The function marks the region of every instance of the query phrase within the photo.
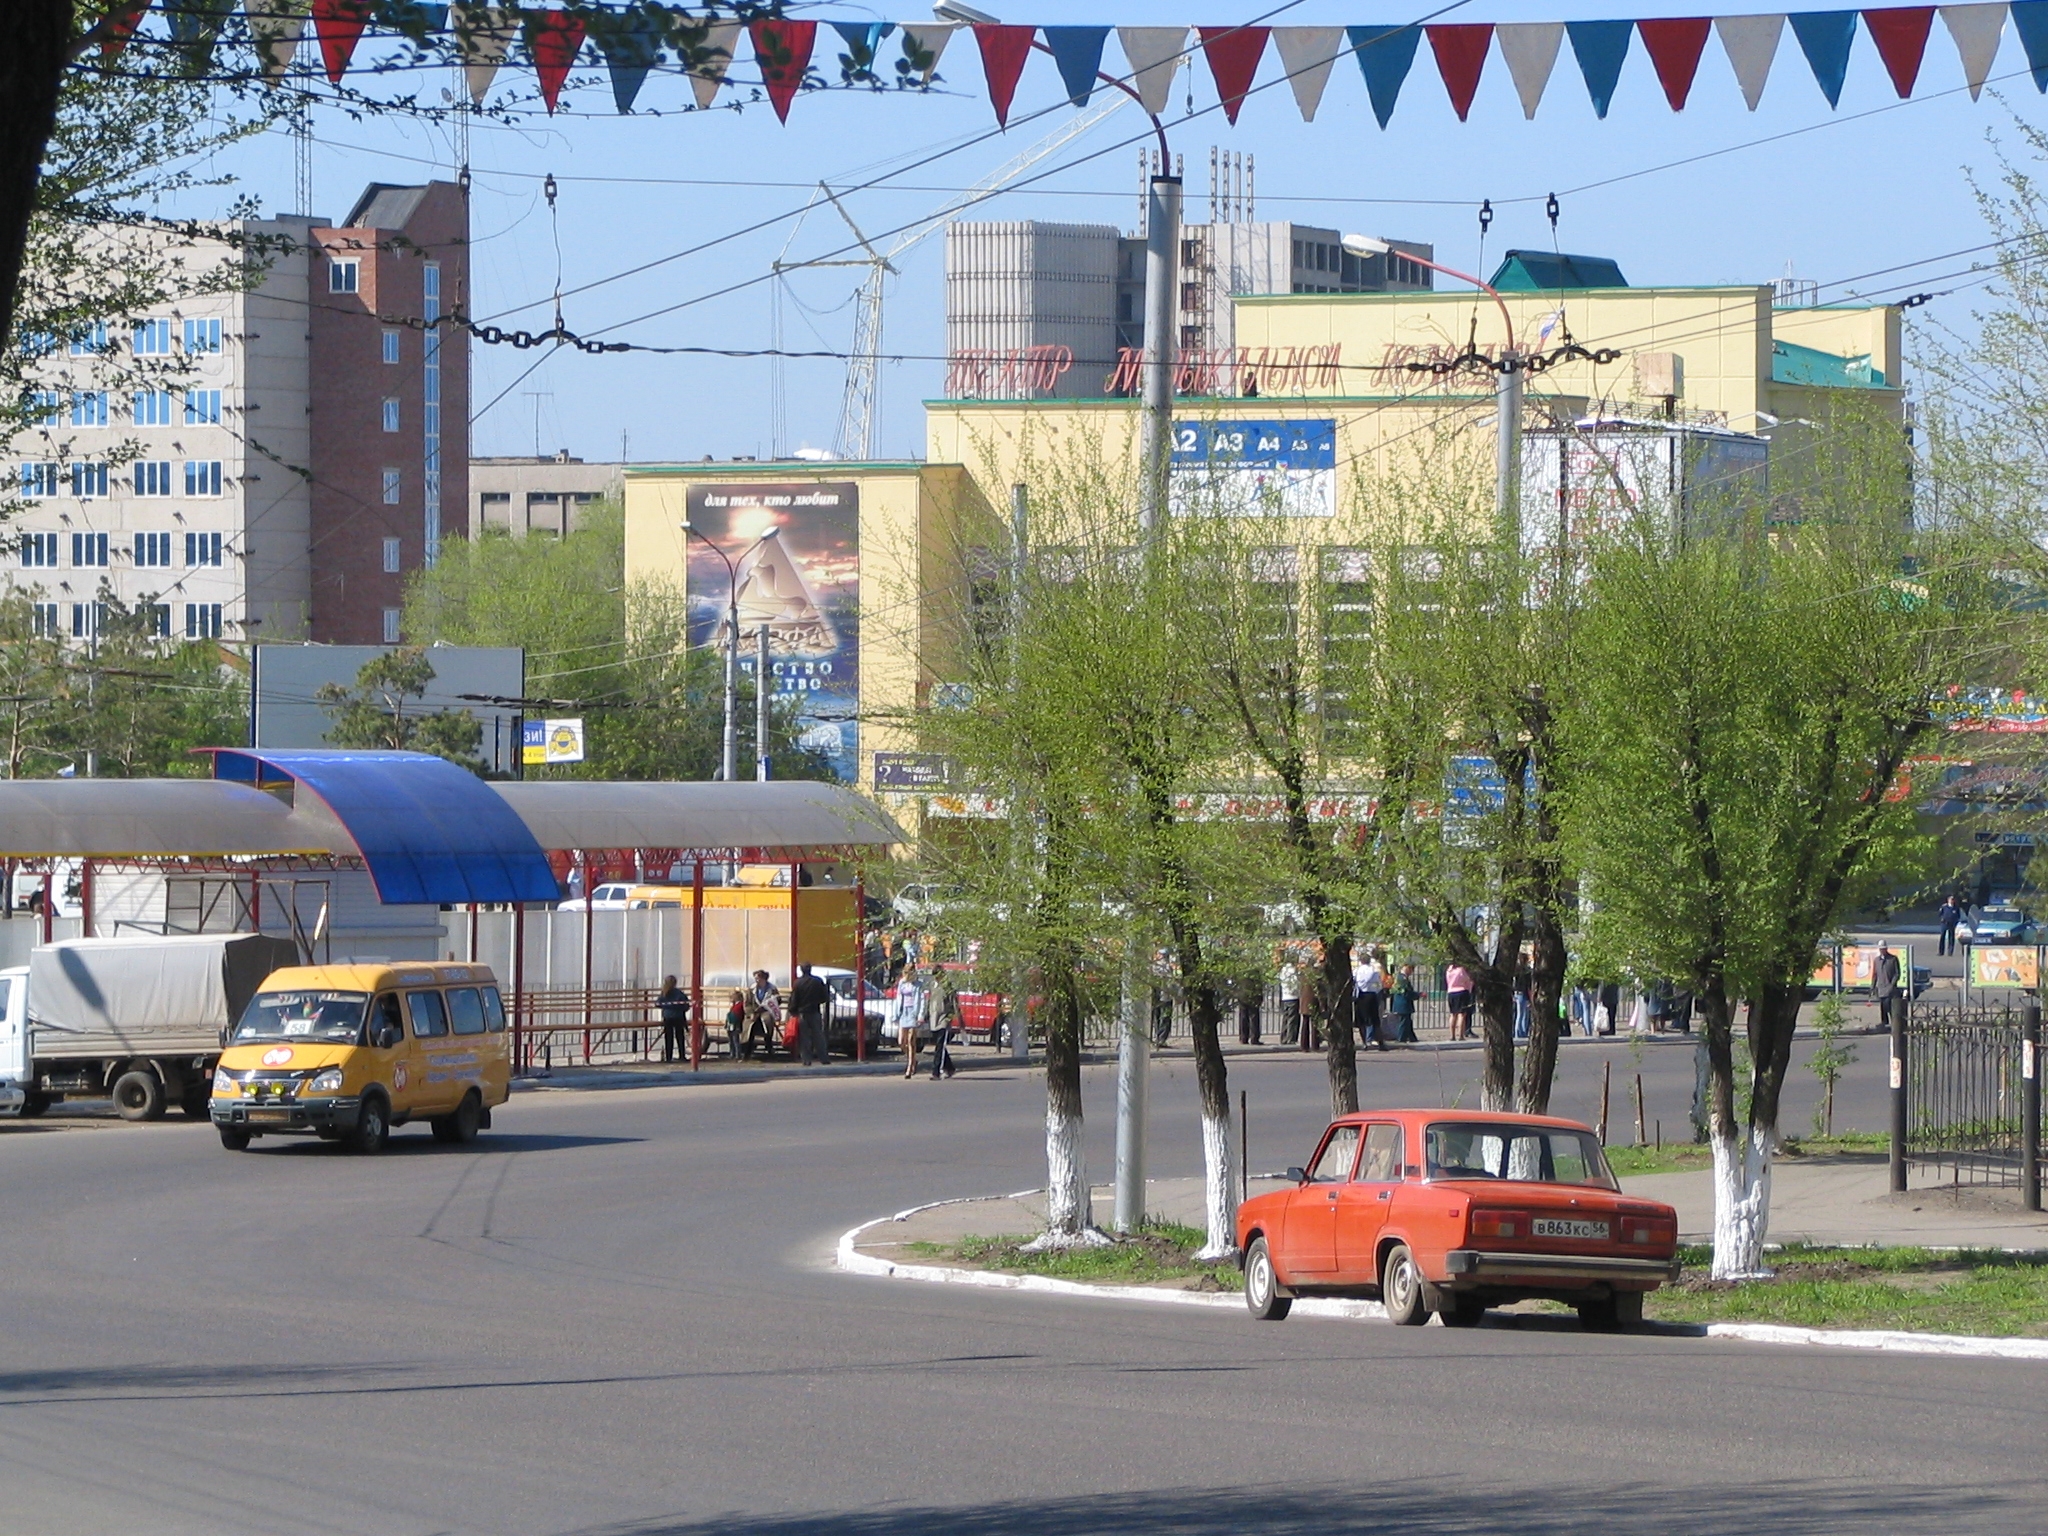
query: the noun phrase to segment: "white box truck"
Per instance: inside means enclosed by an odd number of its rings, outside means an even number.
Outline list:
[[[227,1033],[264,979],[275,969],[300,963],[297,947],[285,938],[239,933],[71,939],[34,948],[27,966],[0,970],[0,1105],[12,1100],[23,1116],[37,1116],[65,1097],[111,1097],[119,1114],[130,1120],[156,1120],[175,1102],[189,1118],[207,1119],[211,1074]]]

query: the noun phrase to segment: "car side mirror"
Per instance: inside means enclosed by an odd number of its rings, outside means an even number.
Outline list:
[[[1285,1176],[1288,1180],[1297,1184],[1307,1183],[1308,1175],[1304,1168],[1297,1166],[1290,1166],[1286,1171]]]
[[[377,1030],[376,1045],[380,1048],[391,1048],[402,1042],[403,1032],[398,1026],[386,1025]]]

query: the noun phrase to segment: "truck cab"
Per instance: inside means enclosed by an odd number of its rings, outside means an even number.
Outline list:
[[[28,1101],[27,1088],[32,1079],[26,1011],[27,967],[0,968],[0,1110],[22,1110]]]

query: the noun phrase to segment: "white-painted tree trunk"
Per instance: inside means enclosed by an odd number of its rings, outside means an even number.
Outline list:
[[[1202,1262],[1235,1259],[1237,1252],[1235,1234],[1240,1184],[1236,1144],[1231,1115],[1226,1111],[1221,1117],[1203,1115],[1202,1124],[1205,1176],[1206,1243],[1195,1257]]]
[[[1029,1251],[1101,1244],[1110,1240],[1093,1225],[1091,1192],[1086,1169],[1082,1117],[1049,1110],[1045,1124],[1048,1174],[1046,1231],[1024,1247]]]
[[[1768,1224],[1771,1170],[1775,1136],[1769,1128],[1755,1127],[1725,1135],[1717,1131],[1712,1138],[1715,1188],[1715,1234],[1712,1273],[1713,1279],[1744,1279],[1768,1275],[1763,1260]]]

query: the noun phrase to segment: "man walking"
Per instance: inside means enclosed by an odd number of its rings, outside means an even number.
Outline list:
[[[1382,1008],[1386,984],[1385,972],[1380,950],[1363,950],[1362,959],[1355,970],[1357,1020],[1360,1042],[1370,1041],[1382,1051],[1388,1049],[1382,1026]]]
[[[656,1000],[659,1009],[663,1032],[662,1059],[664,1063],[689,1059],[684,1037],[690,1023],[691,1005],[689,994],[679,987],[677,977],[671,974],[664,978],[663,987]]]
[[[813,974],[812,966],[806,963],[799,966],[799,976],[792,989],[790,1006],[797,1013],[799,1054],[802,1066],[827,1064],[825,1010],[831,1006],[832,996],[829,988]]]
[[[1957,942],[1956,936],[1962,915],[1958,899],[1953,892],[1944,898],[1938,913],[1940,931],[1937,952],[1941,957],[1955,954]]]
[[[1887,945],[1881,945],[1871,970],[1872,993],[1878,1002],[1880,1023],[1887,1030],[1893,1025],[1901,1002],[1899,986],[1901,969],[1899,960]]]
[[[933,1051],[931,1079],[935,1081],[956,1075],[949,1048],[953,1026],[958,1014],[957,996],[950,975],[940,970],[934,977],[928,996],[928,1019]]]

